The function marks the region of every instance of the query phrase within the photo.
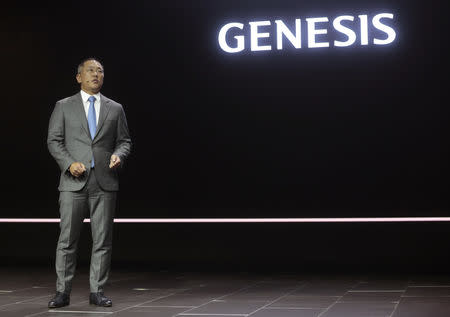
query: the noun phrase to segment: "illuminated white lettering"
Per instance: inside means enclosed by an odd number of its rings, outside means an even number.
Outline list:
[[[354,45],[358,41],[360,45],[365,46],[369,45],[369,42],[378,45],[386,45],[394,42],[397,36],[396,31],[393,26],[387,25],[383,19],[388,19],[393,20],[395,16],[391,13],[381,13],[373,16],[369,23],[369,15],[363,14],[357,16],[345,15],[335,17],[330,24],[328,17],[315,17],[305,18],[306,22],[307,34],[303,39],[307,41],[307,48],[321,48],[333,46],[336,47],[348,47]],[[280,19],[274,21],[274,26],[270,20],[262,21],[254,21],[248,22],[248,26],[242,23],[236,22],[225,24],[220,30],[218,36],[219,45],[222,50],[228,53],[238,53],[244,51],[249,45],[251,51],[270,51],[275,40],[271,40],[272,35],[276,37],[276,44],[277,50],[281,50],[285,49],[284,42],[288,41],[293,48],[300,49],[305,45],[302,43],[302,20],[299,18],[295,18],[295,26],[290,29],[284,21]],[[377,35],[372,35],[372,31],[379,31]],[[332,32],[328,35],[330,29],[337,32]],[[230,32],[234,32],[232,37]],[[335,36],[334,40],[331,36]]]
[[[289,30],[282,20],[276,20],[275,22],[277,26],[277,49],[282,51],[283,47],[283,35],[288,39],[295,48],[300,49],[301,47],[301,21],[300,19],[296,19],[295,30],[295,35]]]
[[[360,20],[361,24],[360,28],[361,36],[361,45],[368,45],[368,16],[366,15],[359,15]]]
[[[228,23],[221,28],[218,38],[219,44],[222,49],[223,50],[228,53],[235,53],[243,51],[245,47],[244,38],[242,35],[236,36],[233,37],[235,38],[237,43],[236,47],[230,47],[226,41],[226,36],[228,31],[232,28],[237,28],[241,30],[244,28],[244,25],[240,23]]]
[[[260,46],[258,40],[261,38],[266,38],[270,37],[270,33],[258,33],[258,28],[261,26],[270,26],[272,22],[268,21],[259,21],[255,22],[249,22],[250,26],[251,42],[251,51],[264,51],[271,50],[271,46],[270,45],[266,45]]]
[[[316,35],[325,34],[327,34],[327,29],[316,29],[315,27],[315,23],[328,22],[328,18],[326,17],[320,17],[318,18],[308,18],[306,19],[308,24],[308,47],[313,48],[325,47],[329,47],[329,43],[327,42],[316,42]]]
[[[337,31],[342,33],[346,35],[348,39],[347,41],[339,41],[335,40],[334,42],[334,46],[340,47],[344,47],[349,46],[355,43],[356,39],[356,33],[352,30],[342,25],[341,22],[345,20],[348,21],[354,21],[354,17],[352,16],[340,16],[336,18],[335,18],[333,22],[333,26]]]
[[[375,16],[372,21],[374,27],[383,32],[387,34],[387,38],[385,40],[381,40],[376,38],[374,40],[374,44],[379,45],[386,45],[391,43],[395,40],[396,36],[396,34],[395,30],[388,26],[382,23],[380,20],[384,18],[393,19],[393,14],[387,13],[382,13]]]

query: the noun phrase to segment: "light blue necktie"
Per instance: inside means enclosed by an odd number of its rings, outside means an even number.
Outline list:
[[[94,96],[90,96],[88,99],[88,100],[90,103],[88,113],[88,121],[89,129],[91,136],[92,139],[94,139],[96,131],[96,114],[94,104],[96,99]],[[94,157],[92,157],[91,167],[94,167]]]

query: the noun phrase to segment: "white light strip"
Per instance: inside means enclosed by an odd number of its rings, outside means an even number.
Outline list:
[[[367,222],[450,222],[450,217],[368,217],[364,218],[118,218],[114,219],[114,223],[344,223]],[[57,218],[0,218],[0,223],[59,223],[61,219]],[[90,219],[86,218],[83,222],[90,222]]]
[[[48,310],[48,313],[61,313],[78,314],[112,314],[115,312],[110,312],[92,311],[78,311],[60,310]]]

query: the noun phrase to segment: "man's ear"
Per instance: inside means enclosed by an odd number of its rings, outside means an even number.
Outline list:
[[[81,83],[81,75],[79,73],[76,75],[76,79],[78,83]]]

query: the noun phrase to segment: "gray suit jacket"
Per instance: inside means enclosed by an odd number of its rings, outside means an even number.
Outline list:
[[[96,133],[92,141],[80,92],[77,94],[57,102],[50,119],[48,131],[47,145],[50,153],[58,164],[61,170],[61,175],[58,190],[63,191],[78,191],[83,187],[87,180],[91,167],[91,160],[94,156],[95,166],[94,170],[97,181],[102,189],[108,191],[115,191],[119,190],[118,172],[109,168],[110,158],[112,154],[120,156],[122,166],[131,149],[131,140],[124,111],[121,105],[101,94],[100,103],[100,110]],[[68,169],[73,162],[82,162],[88,171],[78,178],[71,175]]]

